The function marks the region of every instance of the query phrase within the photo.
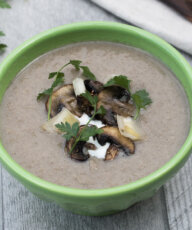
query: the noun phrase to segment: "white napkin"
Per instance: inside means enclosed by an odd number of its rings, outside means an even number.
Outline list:
[[[123,19],[132,24],[147,30],[158,35],[173,45],[182,50],[192,55],[192,23],[188,21],[173,9],[169,7],[163,3],[157,0],[91,0],[102,7],[108,11]]]

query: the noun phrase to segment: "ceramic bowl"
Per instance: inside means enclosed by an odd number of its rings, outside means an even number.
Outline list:
[[[154,35],[141,29],[123,24],[107,22],[88,22],[84,23],[76,23],[55,28],[42,33],[25,42],[11,53],[3,62],[0,66],[0,99],[2,99],[6,89],[17,74],[21,70],[29,63],[41,55],[47,52],[66,45],[78,42],[93,41],[108,41],[118,43],[122,43],[131,46],[139,48],[146,51],[164,63],[176,76],[179,80],[185,91],[189,101],[190,111],[192,110],[192,70],[190,66],[179,52],[165,41]],[[149,175],[132,183],[121,186],[106,189],[88,190],[78,189],[61,186],[43,180],[30,173],[17,164],[6,151],[2,144],[0,146],[0,159],[3,166],[28,189],[39,197],[43,199],[55,202],[66,209],[76,213],[87,215],[106,215],[118,212],[127,208],[135,203],[150,197],[170,178],[181,168],[189,156],[192,145],[192,126],[190,122],[190,130],[185,142],[175,156],[161,168]]]

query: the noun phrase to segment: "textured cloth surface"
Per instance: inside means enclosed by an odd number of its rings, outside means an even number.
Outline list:
[[[188,21],[173,9],[169,7],[163,3],[157,0],[97,0],[91,0],[108,11],[112,13],[130,23],[137,26],[145,29],[158,35],[164,39],[178,48],[192,55],[192,23]]]

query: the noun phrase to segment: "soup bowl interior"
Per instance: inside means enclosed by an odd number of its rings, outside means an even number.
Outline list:
[[[177,77],[185,90],[189,103],[191,113],[192,107],[192,97],[190,97],[192,90],[192,71],[190,66],[179,52],[175,50],[172,46],[156,36],[145,31],[135,27],[117,23],[105,22],[88,22],[84,23],[77,23],[58,27],[40,34],[25,42],[8,56],[0,66],[0,101],[2,99],[6,89],[14,78],[25,66],[38,57],[47,52],[66,45],[79,42],[94,41],[106,41],[120,43],[139,48],[146,51],[164,63]],[[192,143],[192,131],[190,122],[190,128],[188,136],[184,144],[171,160],[158,170],[151,174],[137,181],[121,186],[106,189],[88,190],[71,188],[57,185],[43,180],[33,175],[24,169],[14,161],[6,151],[2,144],[0,146],[0,159],[4,167],[28,189],[39,197],[46,200],[53,201],[66,209],[76,213],[87,215],[108,215],[125,209],[137,202],[151,197],[162,185],[182,167],[190,154]]]

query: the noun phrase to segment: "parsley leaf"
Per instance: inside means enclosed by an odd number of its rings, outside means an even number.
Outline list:
[[[83,74],[86,78],[88,78],[92,80],[96,80],[96,77],[95,76],[90,70],[87,66],[80,66],[80,67],[83,71],[82,75]]]
[[[62,122],[59,124],[54,125],[62,132],[64,133],[63,137],[67,140],[69,140],[73,137],[76,137],[78,134],[79,130],[80,126],[79,128],[79,124],[80,123],[76,122],[71,126],[68,122],[65,122],[65,124]]]
[[[64,73],[60,72],[62,69],[61,69],[57,72],[53,72],[49,74],[49,79],[51,79],[55,77],[55,78],[50,88],[45,90],[42,92],[38,94],[37,99],[38,100],[39,100],[44,97],[47,96],[49,96],[48,109],[48,120],[50,120],[51,109],[52,105],[52,95],[55,87],[56,87],[64,82]],[[64,68],[63,66],[62,68]]]
[[[111,79],[109,81],[108,80],[106,84],[104,84],[104,87],[107,87],[115,85],[119,86],[126,89],[126,91],[127,89],[129,93],[130,91],[130,84],[131,80],[130,79],[129,81],[127,77],[123,75],[118,75],[120,76],[116,76]]]
[[[139,117],[140,110],[141,108],[145,109],[147,105],[151,104],[152,102],[151,97],[150,99],[149,94],[146,90],[142,89],[144,90],[140,90],[136,92],[131,96],[134,103],[136,107],[136,113],[134,119],[137,119],[138,115]]]
[[[74,66],[76,70],[80,70],[80,64],[83,62],[79,60],[70,60],[69,64],[73,65]]]
[[[38,100],[40,100],[42,97],[51,95],[53,91],[53,90],[54,89],[50,88],[43,91],[43,92],[38,94],[37,99]]]
[[[95,115],[98,114],[104,115],[106,112],[105,108],[101,105],[98,109],[96,109],[98,100],[98,97],[95,95],[92,96],[89,91],[87,91],[84,93],[80,95],[82,96],[88,100],[93,108],[94,108],[94,111]]]
[[[0,47],[0,51],[7,47],[7,45],[6,44],[2,44],[1,42]]]
[[[43,97],[47,96],[51,96],[55,87],[56,87],[64,82],[64,74],[60,75],[62,74],[58,74],[55,79],[50,88],[45,90],[42,92],[38,94],[37,99],[38,100],[39,100]]]
[[[87,78],[92,80],[96,80],[96,77],[95,76],[90,70],[87,66],[83,66],[79,65],[83,62],[79,60],[70,60],[69,63],[66,64],[68,65],[70,64],[74,66],[76,70],[80,70],[80,68],[83,72],[81,73]]]
[[[53,89],[59,85],[63,83],[64,83],[64,74],[62,75],[57,75],[57,76],[52,84],[51,88]]]
[[[57,74],[58,77],[64,77],[64,73],[62,72],[52,72],[49,74],[49,78],[48,79],[54,78]]]
[[[81,94],[81,96],[82,96],[88,100],[93,107],[95,107],[98,101],[98,97],[96,96],[92,96],[90,92],[89,91],[85,91],[87,92]]]
[[[0,51],[1,53],[4,49],[5,47],[6,49],[7,45],[2,43],[0,43]],[[0,31],[0,36],[5,36],[5,35],[3,31]]]
[[[80,141],[88,141],[89,139],[89,137],[94,136],[98,134],[100,134],[104,131],[103,130],[98,128],[95,126],[87,126],[83,128],[81,132]]]
[[[0,0],[0,8],[11,8],[11,6],[4,0]]]
[[[106,113],[106,109],[101,105],[97,111],[96,114],[104,115]]]
[[[4,32],[2,31],[0,31],[0,36],[5,36]]]
[[[71,64],[78,72],[81,68],[82,72],[82,76],[83,75],[87,78],[92,80],[96,80],[96,78],[94,74],[92,73],[88,67],[89,66],[85,66],[79,65],[83,62],[79,60],[70,60],[69,62],[62,67],[62,69],[67,66]]]
[[[9,4],[4,0],[0,0],[0,8],[11,8]],[[6,44],[0,43],[0,52],[3,52],[5,50],[3,49],[7,47],[7,45]],[[5,36],[5,35],[1,30],[0,32],[0,36]]]

